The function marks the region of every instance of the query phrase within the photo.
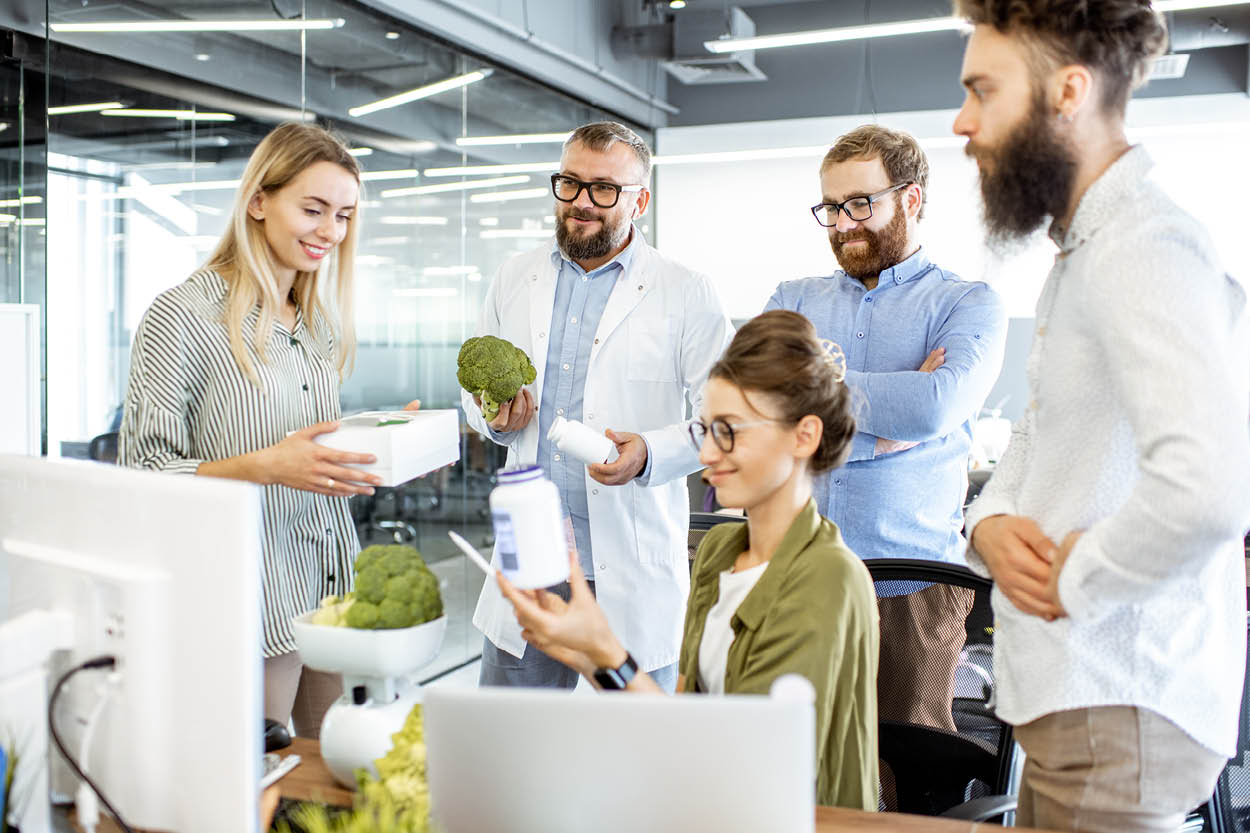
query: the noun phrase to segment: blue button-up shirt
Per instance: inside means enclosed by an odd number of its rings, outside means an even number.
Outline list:
[[[615,259],[588,273],[564,256],[554,243],[551,256],[558,273],[538,417],[539,439],[536,460],[556,486],[573,527],[581,567],[588,579],[593,579],[594,573],[585,477],[586,465],[562,453],[555,444],[547,439],[547,433],[557,417],[573,420],[582,420],[585,384],[591,351],[598,326],[618,277],[629,269],[642,236],[634,230],[629,244]]]
[[[850,548],[862,558],[897,557],[963,563],[962,506],[965,497],[972,424],[999,373],[1005,345],[1006,317],[1000,297],[984,283],[965,281],[933,265],[922,249],[881,274],[874,290],[840,271],[832,275],[781,283],[765,308],[792,309],[808,317],[821,337],[839,344],[847,357],[847,385],[851,389],[858,429],[847,464],[814,482],[814,493],[822,514],[837,524]],[[877,438],[919,443],[908,450],[875,456]],[[917,371],[930,351],[945,347],[945,363],[932,374]]]

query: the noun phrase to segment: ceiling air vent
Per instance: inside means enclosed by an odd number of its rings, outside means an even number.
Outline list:
[[[767,80],[765,74],[755,66],[753,50],[721,54],[710,53],[703,45],[704,41],[714,40],[727,35],[735,38],[755,36],[755,26],[750,17],[739,7],[732,7],[726,10],[694,10],[687,8],[675,17],[673,28],[673,58],[663,63],[665,70],[684,84],[702,84]]]
[[[1154,60],[1147,80],[1179,79],[1184,76],[1190,56],[1188,53],[1162,55]]]

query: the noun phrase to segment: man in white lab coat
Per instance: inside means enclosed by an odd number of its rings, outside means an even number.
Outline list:
[[[507,339],[532,357],[538,375],[487,425],[473,396],[462,394],[470,426],[509,449],[507,467],[539,464],[557,487],[575,537],[581,565],[615,631],[621,635],[634,663],[673,690],[688,586],[687,541],[689,508],[685,477],[700,467],[687,431],[688,403],[697,413],[704,377],[732,336],[731,324],[709,279],[660,256],[634,224],[649,205],[650,152],[644,141],[624,125],[601,121],[576,129],[564,145],[560,172],[551,177],[557,225],[554,242],[506,261],[488,292],[478,332]],[[524,643],[510,606],[493,581],[486,581],[472,621],[485,634],[480,684],[573,688],[579,675]],[[620,457],[611,463],[587,466],[563,454],[546,436],[556,417],[580,421],[614,440]]]

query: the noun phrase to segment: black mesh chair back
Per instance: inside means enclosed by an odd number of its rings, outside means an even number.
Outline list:
[[[694,557],[698,547],[703,537],[712,527],[721,523],[740,523],[746,520],[745,516],[717,513],[693,512],[690,516],[690,522],[688,536],[688,552],[689,566],[692,570]]]
[[[953,815],[984,820],[1014,808],[1014,799],[1009,797],[1014,743],[1010,726],[992,714],[993,678],[992,660],[993,616],[989,602],[991,582],[961,566],[911,559],[871,559],[865,561],[877,591],[881,622],[881,657],[878,686],[879,752],[883,765],[883,796],[887,809],[926,815]],[[972,816],[957,808],[979,798]]]

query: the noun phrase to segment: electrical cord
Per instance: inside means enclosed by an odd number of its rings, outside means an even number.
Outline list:
[[[47,717],[50,735],[56,747],[77,776],[91,788],[122,830],[126,833],[134,833],[133,829],[129,826],[92,779],[82,770],[74,759],[68,752],[56,728],[54,717],[56,703],[64,686],[75,675],[81,671],[115,667],[117,661],[111,656],[101,656],[84,662],[64,673],[57,682],[49,699]]]

